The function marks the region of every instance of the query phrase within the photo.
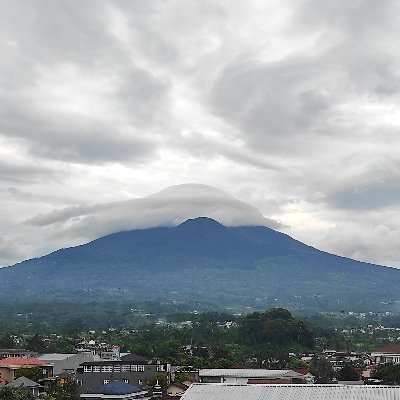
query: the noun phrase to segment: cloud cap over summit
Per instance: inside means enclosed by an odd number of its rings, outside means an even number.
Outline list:
[[[146,197],[124,201],[89,205],[83,205],[52,210],[51,212],[36,215],[24,222],[37,232],[32,239],[45,237],[49,245],[47,250],[54,250],[60,247],[79,244],[115,232],[137,229],[142,229],[161,226],[175,226],[189,219],[199,217],[209,217],[226,226],[247,226],[258,225],[278,229],[282,227],[281,223],[265,217],[255,208],[222,191],[208,185],[196,184],[183,184],[169,187],[157,193]]]

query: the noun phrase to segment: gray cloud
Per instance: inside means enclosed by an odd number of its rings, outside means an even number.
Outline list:
[[[9,182],[18,182],[22,183],[24,182],[41,181],[44,179],[59,179],[67,174],[67,172],[61,170],[59,171],[55,170],[49,166],[40,166],[34,163],[27,161],[23,162],[0,160],[0,181]]]
[[[351,180],[347,182],[343,182],[343,185],[330,194],[329,199],[337,207],[363,211],[368,210],[378,210],[387,207],[400,205],[400,171],[371,171],[355,177]]]
[[[0,264],[6,263],[87,240],[120,229],[170,224],[203,213],[220,218],[227,224],[260,223],[282,229],[289,224],[291,234],[309,244],[347,256],[400,266],[396,236],[400,229],[398,196],[399,98],[400,55],[397,44],[400,33],[400,5],[395,1],[357,0],[353,2],[320,0],[228,2],[224,0],[177,0],[144,2],[112,0],[69,0],[60,4],[47,0],[3,0],[0,21],[0,208],[4,210],[0,226]],[[170,199],[168,193],[153,197],[147,194],[184,182],[207,183],[237,197],[242,203],[203,187],[179,188],[180,199]]]
[[[322,118],[326,117],[326,113],[329,109],[331,100],[328,94],[324,94],[324,88],[313,89],[310,77],[314,76],[319,67],[310,60],[299,59],[297,60],[287,60],[283,63],[275,63],[271,65],[264,65],[259,62],[246,62],[242,64],[230,65],[223,71],[217,80],[211,94],[211,100],[217,112],[225,118],[236,122],[241,131],[246,133],[247,145],[258,148],[270,148],[278,151],[280,146],[288,146],[288,141],[292,141],[296,144],[308,136],[313,137],[315,127]]]

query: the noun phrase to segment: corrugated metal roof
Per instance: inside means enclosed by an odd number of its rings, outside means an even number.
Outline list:
[[[294,377],[301,377],[302,375],[294,371],[290,370],[280,370],[258,369],[202,369],[198,372],[200,377],[226,377],[259,378]]]
[[[70,357],[77,355],[77,353],[75,354],[69,353],[71,354],[55,353],[51,353],[47,354],[44,354],[38,357],[38,359],[46,361],[59,361],[64,360]]]
[[[390,386],[351,386],[329,385],[240,385],[218,384],[193,384],[184,394],[181,400],[322,400],[400,400],[400,387]]]

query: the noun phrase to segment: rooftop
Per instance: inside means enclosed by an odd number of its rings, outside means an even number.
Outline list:
[[[386,345],[373,352],[374,353],[387,353],[400,354],[400,345],[396,344],[386,344]]]
[[[145,357],[138,355],[134,353],[127,353],[129,354],[121,355],[121,360],[126,361],[134,361],[143,362],[147,363],[148,361],[149,360]]]
[[[195,383],[186,391],[181,400],[244,400],[285,400],[289,399],[304,400],[341,400],[345,399],[358,400],[400,400],[400,386],[352,386],[330,385],[240,385],[218,384],[201,384]]]
[[[88,394],[95,394],[116,395],[123,395],[143,392],[143,389],[139,387],[125,383],[121,381],[113,381],[107,384],[97,387],[86,392]]]
[[[0,366],[27,366],[34,365],[41,366],[48,365],[48,363],[44,361],[37,358],[32,358],[12,357],[7,357],[5,358],[0,360]]]
[[[231,377],[254,378],[269,378],[284,377],[291,378],[302,377],[302,375],[292,370],[280,370],[258,369],[202,369],[198,372],[200,377]]]
[[[8,386],[17,388],[22,386],[28,388],[37,388],[41,387],[39,384],[23,376],[22,376],[9,383]]]
[[[64,353],[51,353],[47,354],[44,354],[38,357],[38,359],[48,361],[59,361],[64,360],[70,357],[77,355],[79,353],[62,354]]]

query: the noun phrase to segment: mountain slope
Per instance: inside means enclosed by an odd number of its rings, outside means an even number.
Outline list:
[[[106,236],[84,245],[60,250],[43,257],[26,261],[0,270],[0,279],[2,286],[0,297],[7,298],[18,292],[20,299],[85,301],[90,300],[143,300],[191,302],[203,305],[217,305],[221,306],[244,305],[262,307],[273,304],[282,306],[316,308],[328,310],[351,309],[375,310],[381,308],[382,303],[394,303],[399,300],[400,270],[364,263],[322,252],[299,242],[286,235],[265,227],[226,227],[209,218],[195,218],[172,228],[157,228],[122,232]]]

